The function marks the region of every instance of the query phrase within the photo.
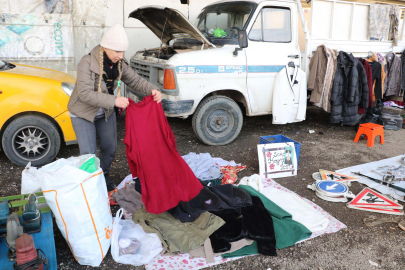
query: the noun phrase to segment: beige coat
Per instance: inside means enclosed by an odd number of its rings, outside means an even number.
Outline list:
[[[105,116],[108,118],[114,111],[114,106],[116,97],[109,94],[104,79],[101,83],[101,92],[98,92],[98,86],[96,81],[96,77],[100,76],[99,55],[99,46],[97,46],[87,55],[83,56],[77,67],[77,78],[76,83],[68,104],[68,111],[76,116],[87,120],[93,122],[96,115],[100,107],[104,109]],[[153,89],[159,90],[159,88],[146,80],[133,71],[125,59],[122,62],[122,75],[121,80],[129,87],[144,94],[149,95]],[[117,88],[117,80],[115,80],[113,89]]]
[[[330,103],[332,89],[333,81],[337,66],[337,61],[338,51],[336,50],[331,49],[327,48],[327,51],[329,55],[328,60],[326,73],[325,78],[323,94],[321,104],[322,102],[322,107],[325,111],[330,113],[331,111],[331,101]]]
[[[328,56],[326,47],[324,45],[320,45],[317,49],[312,58],[309,65],[310,71],[308,82],[308,90],[312,90],[310,101],[315,103],[319,103],[321,99],[323,88],[324,90],[324,85],[326,70],[327,68]]]

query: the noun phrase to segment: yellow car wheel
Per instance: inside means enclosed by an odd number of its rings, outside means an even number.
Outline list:
[[[10,160],[18,165],[25,166],[29,162],[36,167],[44,165],[52,161],[56,156],[60,147],[60,135],[55,125],[50,121],[44,117],[33,115],[25,115],[14,120],[8,125],[3,134],[2,141],[2,145],[5,153]]]

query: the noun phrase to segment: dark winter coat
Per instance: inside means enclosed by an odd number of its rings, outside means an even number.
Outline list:
[[[331,110],[330,123],[338,123],[343,122],[344,125],[352,125],[356,124],[357,120],[358,105],[364,108],[368,108],[368,95],[369,93],[366,72],[362,64],[352,55],[342,51],[340,51],[337,60],[337,67],[332,89],[331,102]]]
[[[365,59],[361,58],[359,58],[360,64],[361,62],[366,72],[367,82],[368,82],[369,96],[368,94],[369,101],[368,103],[369,107],[373,106],[373,90],[372,92],[373,86],[373,82],[372,69],[370,65]],[[366,113],[366,109],[359,106],[358,110],[358,114],[364,114]]]

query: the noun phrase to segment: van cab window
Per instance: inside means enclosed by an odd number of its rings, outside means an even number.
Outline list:
[[[197,18],[197,27],[212,43],[217,44],[218,42],[223,43],[237,44],[238,31],[244,29],[256,4],[252,3],[223,3],[209,6],[202,10],[202,11]]]
[[[252,28],[249,33],[249,39],[253,41],[272,42],[286,43],[291,42],[291,36],[292,38],[291,29],[291,12],[289,8],[273,7],[264,7],[258,15],[256,19]]]

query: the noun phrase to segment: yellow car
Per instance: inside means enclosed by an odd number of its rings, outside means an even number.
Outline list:
[[[63,139],[67,145],[76,143],[76,138],[67,107],[70,95],[74,88],[75,78],[59,71],[19,64],[8,63],[0,60],[0,132],[1,148],[12,162],[24,167],[29,161],[34,166],[41,166],[50,162],[56,157]]]

